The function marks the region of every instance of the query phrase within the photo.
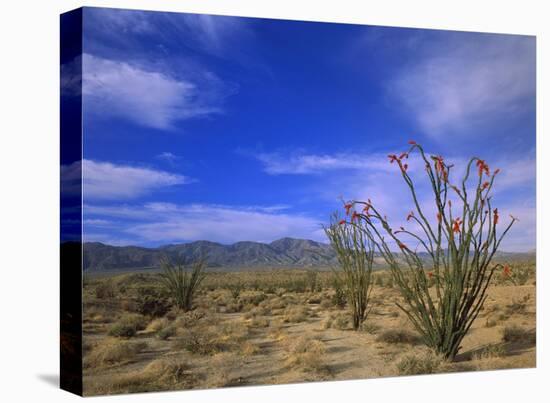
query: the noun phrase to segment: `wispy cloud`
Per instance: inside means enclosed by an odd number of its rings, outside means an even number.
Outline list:
[[[342,170],[350,170],[378,169],[383,170],[388,168],[386,162],[384,155],[378,154],[364,155],[339,153],[341,154],[312,154],[297,152],[288,153],[277,152],[273,153],[261,153],[252,155],[263,164],[263,168],[265,172],[271,175],[294,174],[317,174],[329,171]]]
[[[85,205],[84,214],[95,219],[124,219],[124,223],[120,228],[123,238],[131,238],[135,244],[178,242],[198,240],[208,240],[226,243],[231,243],[244,240],[266,242],[289,236],[320,240],[325,240],[320,221],[306,215],[283,212],[287,206],[233,206],[202,204],[149,203],[144,205]],[[94,232],[95,240],[99,240],[98,232]]]
[[[96,118],[123,118],[139,125],[160,129],[171,129],[176,122],[188,119],[208,116],[222,112],[221,102],[226,95],[219,87],[220,80],[212,73],[205,73],[198,76],[193,80],[177,79],[164,72],[142,67],[136,64],[102,58],[88,54],[83,55],[83,80],[84,110],[93,113]]]
[[[162,152],[155,157],[170,164],[171,165],[175,165],[178,160],[180,160],[181,157],[170,152]]]
[[[105,200],[114,199],[131,199],[148,193],[153,190],[169,186],[192,183],[193,179],[185,176],[149,168],[137,167],[126,165],[118,165],[108,162],[102,162],[84,159],[83,162],[82,177],[83,189],[83,194],[86,199],[101,199]]]
[[[502,119],[516,116],[524,111],[535,93],[535,38],[506,36],[483,36],[470,40],[463,37],[433,46],[433,50],[422,48],[422,42],[416,43],[415,49],[418,54],[411,57],[386,85],[387,91],[393,102],[410,116],[424,132],[434,138],[442,139],[457,133],[467,133],[470,128],[484,128],[489,124],[497,123]]]

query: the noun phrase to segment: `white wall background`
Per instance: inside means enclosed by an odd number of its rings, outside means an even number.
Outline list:
[[[84,5],[78,1],[13,1],[2,1],[0,16],[0,81],[0,272],[0,400],[7,402],[59,402],[74,401],[78,398],[58,389],[58,214],[58,175],[59,148],[58,105],[59,13]],[[186,401],[191,402],[332,402],[345,400],[387,402],[397,401],[410,402],[535,402],[546,401],[550,371],[550,351],[548,347],[549,319],[544,320],[550,308],[549,275],[548,270],[550,238],[545,230],[550,225],[549,216],[543,209],[550,201],[547,174],[550,170],[549,139],[543,136],[548,129],[549,91],[550,60],[548,12],[540,0],[507,1],[433,0],[372,1],[238,0],[118,0],[105,1],[87,0],[85,5],[162,10],[368,24],[483,31],[537,35],[538,55],[538,247],[538,368],[531,370],[511,370],[490,372],[338,382],[120,396],[108,398],[110,402]]]

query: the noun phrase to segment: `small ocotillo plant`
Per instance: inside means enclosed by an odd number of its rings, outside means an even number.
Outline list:
[[[340,270],[335,271],[334,275],[338,277],[343,285],[346,298],[351,310],[353,321],[353,329],[358,330],[366,319],[368,314],[369,302],[373,284],[372,279],[372,269],[374,254],[374,246],[363,230],[360,222],[353,225],[348,225],[340,220],[334,214],[330,226],[325,228],[325,232],[336,254],[338,261]]]
[[[409,150],[399,155],[389,155],[390,163],[396,163],[412,197],[413,209],[406,219],[415,223],[417,230],[401,228],[394,231],[386,217],[369,201],[352,201],[344,205],[349,218],[343,225],[351,224],[362,230],[373,243],[389,265],[395,285],[403,298],[403,303],[397,304],[410,320],[427,345],[446,358],[453,359],[458,352],[462,341],[480,312],[487,297],[487,290],[494,272],[503,266],[491,262],[502,240],[517,219],[511,216],[511,221],[499,231],[501,227],[498,209],[491,206],[491,192],[498,169],[491,174],[489,167],[484,160],[474,157],[470,159],[459,187],[450,184],[450,174],[452,165],[448,165],[441,156],[427,156],[421,146],[411,140]],[[430,216],[420,204],[416,186],[409,174],[407,160],[413,151],[418,151],[431,187],[435,204],[434,217]],[[401,238],[406,236],[418,246],[410,248]],[[401,254],[395,253],[390,246],[395,242]],[[427,259],[422,259],[421,251],[426,252]],[[428,290],[432,282],[433,292]],[[456,197],[451,203],[451,194]]]
[[[191,268],[184,267],[182,264],[174,264],[165,259],[161,263],[162,272],[161,277],[163,283],[174,300],[178,308],[184,311],[188,311],[192,309],[193,305],[193,298],[200,284],[204,279],[206,275],[204,271],[207,262],[202,258],[192,264]]]

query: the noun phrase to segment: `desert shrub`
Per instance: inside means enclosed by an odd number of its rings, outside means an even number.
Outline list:
[[[228,289],[230,290],[232,298],[235,299],[237,299],[244,288],[244,284],[240,281],[236,281],[228,284]]]
[[[250,327],[261,328],[269,327],[270,323],[270,321],[269,320],[265,318],[254,317],[250,320],[249,325]]]
[[[267,299],[267,296],[262,292],[247,292],[249,293],[244,293],[240,295],[239,299],[239,303],[243,304],[244,305],[252,305],[257,306],[263,301]]]
[[[197,376],[188,366],[184,361],[174,358],[160,358],[150,362],[143,369],[112,374],[107,378],[103,378],[99,381],[92,379],[87,380],[85,385],[86,395],[104,394],[157,391],[178,388],[192,388],[198,381]]]
[[[185,312],[176,317],[175,323],[176,327],[189,328],[197,325],[201,319],[205,318],[206,314],[200,310],[191,311]]]
[[[95,288],[95,294],[96,298],[101,299],[110,299],[115,297],[116,295],[116,287],[114,283],[111,279],[106,279],[108,280],[100,281]]]
[[[370,322],[366,322],[363,324],[361,329],[367,333],[372,334],[377,334],[380,330],[380,326]]]
[[[139,314],[123,314],[117,322],[113,323],[109,329],[108,334],[112,336],[119,337],[126,337],[126,338],[134,336],[139,330],[144,330],[147,324],[147,319],[143,316]]]
[[[505,313],[509,316],[513,315],[514,314],[522,314],[526,313],[527,305],[530,299],[530,295],[528,294],[521,299],[519,300],[513,300],[512,303],[508,304],[505,309]]]
[[[493,263],[493,258],[500,246],[502,240],[516,221],[514,217],[504,227],[500,222],[499,210],[492,206],[492,190],[498,170],[491,173],[488,165],[476,156],[467,163],[463,179],[455,187],[451,182],[451,164],[447,164],[440,155],[427,156],[421,146],[411,141],[409,149],[400,155],[389,155],[390,162],[397,166],[413,200],[413,209],[406,218],[419,230],[392,227],[383,213],[370,201],[352,201],[345,204],[346,212],[351,215],[351,222],[362,229],[368,238],[374,243],[389,267],[393,280],[403,299],[398,305],[429,347],[446,358],[453,358],[460,349],[460,345],[482,308],[487,296],[487,289],[496,270],[500,268],[507,277],[510,273],[509,267]],[[418,188],[409,172],[406,160],[414,151],[418,151],[422,167],[431,186],[435,214],[429,213],[419,202]],[[418,248],[408,248],[406,240],[417,244]],[[434,292],[428,289],[432,279]],[[427,255],[429,263],[422,257],[421,252]],[[398,247],[399,253],[394,252],[394,245]]]
[[[333,275],[331,280],[332,288],[334,289],[334,293],[332,296],[332,304],[339,308],[344,308],[346,305],[346,296],[341,279],[337,275]]]
[[[286,308],[283,314],[283,322],[288,323],[297,323],[306,321],[309,313],[309,311],[306,307],[302,306],[291,306]]]
[[[345,330],[349,328],[350,324],[350,319],[348,315],[344,314],[339,314],[334,317],[332,324],[332,327],[341,330]]]
[[[420,340],[418,336],[411,332],[407,330],[403,329],[389,329],[379,334],[375,341],[382,342],[393,344],[401,343],[412,344],[418,344]]]
[[[247,356],[251,356],[256,354],[260,352],[260,347],[257,345],[250,342],[245,342],[241,347],[240,351],[242,355]]]
[[[170,309],[171,305],[168,299],[159,294],[153,295],[146,295],[140,294],[135,302],[135,311],[141,314],[153,317],[163,317]]]
[[[507,326],[503,328],[502,333],[502,341],[510,343],[520,342],[527,343],[536,343],[536,332],[532,331],[522,328],[516,325],[510,325],[512,326]]]
[[[229,352],[222,352],[214,355],[211,360],[211,365],[212,371],[208,379],[208,386],[215,387],[223,387],[236,385],[240,383],[240,378],[236,374],[241,365],[241,359],[237,354]]]
[[[243,315],[245,319],[250,319],[258,316],[262,316],[271,315],[271,311],[268,307],[262,306],[256,306],[258,307],[254,307],[247,312]]]
[[[180,384],[185,380],[190,377],[190,373],[188,365],[183,360],[172,358],[161,358],[150,362],[142,371],[142,375],[150,375],[150,379],[154,379],[158,382],[167,385],[175,385]]]
[[[185,350],[194,354],[205,355],[211,355],[221,351],[223,351],[223,344],[218,341],[216,333],[211,329],[199,329],[195,328],[185,329],[179,329],[178,334],[173,343],[174,348]]]
[[[178,308],[184,311],[190,311],[193,307],[193,299],[197,291],[200,284],[204,279],[206,275],[204,271],[206,264],[205,260],[201,259],[192,265],[192,269],[184,268],[181,264],[175,265],[164,259],[161,264],[162,270],[161,279],[169,294],[174,300]]]
[[[400,375],[407,375],[430,374],[441,372],[440,369],[444,361],[443,358],[432,353],[419,355],[411,354],[404,357],[396,364],[397,370]]]
[[[329,227],[324,229],[332,247],[336,253],[339,265],[339,271],[335,271],[334,275],[339,278],[344,287],[345,296],[351,312],[352,318],[352,325],[355,330],[359,330],[362,324],[366,320],[368,313],[370,296],[373,284],[372,279],[372,273],[374,254],[374,245],[361,227],[361,222],[357,223],[346,224],[345,220],[342,220],[335,214]]]
[[[320,307],[325,310],[331,308],[333,305],[333,303],[330,298],[323,298],[320,303]]]
[[[157,331],[156,337],[161,340],[167,340],[167,339],[176,335],[177,329],[175,325],[169,325]]]
[[[314,270],[310,270],[306,271],[306,288],[312,293],[316,291],[318,287],[318,272]]]
[[[153,320],[147,325],[147,326],[145,330],[148,332],[157,332],[168,326],[169,326],[170,322],[167,318],[157,318]]]
[[[501,344],[493,344],[495,345],[490,345],[474,353],[472,357],[473,360],[480,360],[496,358],[502,357],[506,355],[506,351],[505,347]]]
[[[287,364],[290,366],[296,366],[306,371],[314,371],[318,372],[327,370],[325,359],[326,349],[322,341],[306,336],[301,336],[290,341],[286,347],[287,355]]]
[[[91,351],[85,356],[84,363],[85,367],[98,367],[129,362],[133,361],[136,358],[137,354],[147,348],[147,343],[143,342],[132,342],[109,338],[103,340],[95,346],[91,348]]]

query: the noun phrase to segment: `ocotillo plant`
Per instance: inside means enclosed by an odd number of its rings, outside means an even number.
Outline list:
[[[161,276],[162,281],[175,302],[178,308],[187,311],[191,310],[193,306],[193,298],[200,284],[206,276],[204,270],[206,266],[206,261],[202,258],[192,264],[192,268],[187,268],[180,264],[173,264],[166,259],[161,262],[162,271]]]
[[[343,285],[347,301],[351,309],[353,321],[353,329],[358,330],[366,319],[369,311],[369,302],[373,284],[372,279],[372,269],[374,254],[374,246],[363,229],[361,223],[357,223],[353,225],[347,225],[334,215],[330,226],[325,228],[325,232],[336,254],[341,271],[335,271],[335,274]]]
[[[395,285],[403,298],[403,303],[398,303],[399,308],[406,314],[427,345],[450,360],[458,353],[462,341],[482,308],[487,296],[487,288],[495,271],[503,267],[499,264],[493,264],[492,260],[503,239],[517,219],[511,216],[511,221],[499,231],[501,227],[498,209],[491,206],[491,192],[498,169],[491,174],[489,167],[484,160],[474,157],[469,160],[459,188],[450,184],[450,173],[452,165],[448,165],[441,156],[427,156],[421,146],[411,140],[409,150],[399,155],[389,155],[390,162],[397,165],[412,197],[413,209],[406,219],[416,223],[418,231],[402,228],[394,231],[385,216],[369,201],[352,201],[344,205],[349,218],[343,225],[351,224],[362,230],[373,243],[389,265]],[[432,191],[435,204],[434,217],[430,217],[420,203],[417,188],[409,174],[407,160],[410,154],[415,151],[419,152]],[[412,249],[402,239],[405,235],[417,245]],[[395,253],[390,246],[394,241],[402,254]],[[422,251],[426,252],[428,262],[419,255]],[[456,195],[454,205],[451,201],[451,193]],[[433,292],[428,291],[433,282]]]

